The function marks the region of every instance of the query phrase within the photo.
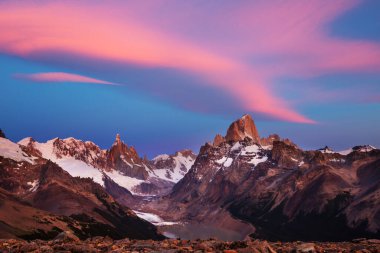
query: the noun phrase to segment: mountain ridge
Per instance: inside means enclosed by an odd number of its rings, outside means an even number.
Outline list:
[[[328,147],[315,150],[303,150],[290,140],[282,138],[278,135],[272,134],[267,137],[261,137],[251,116],[245,115],[230,124],[225,136],[217,134],[212,143],[206,142],[196,156],[191,150],[183,150],[170,155],[158,155],[150,161],[140,157],[135,149],[122,141],[120,135],[116,135],[114,144],[107,150],[101,150],[94,142],[77,140],[73,138],[60,139],[56,138],[41,144],[30,138],[25,138],[17,144],[0,137],[0,156],[7,157],[16,163],[19,170],[25,167],[36,167],[40,163],[50,159],[72,176],[87,177],[100,184],[105,192],[124,205],[129,206],[145,217],[153,214],[173,223],[200,222],[223,229],[231,228],[235,231],[250,231],[254,237],[275,240],[349,240],[359,236],[368,237],[380,237],[380,215],[380,177],[377,170],[380,160],[380,150],[370,145],[355,146],[345,151],[337,152]],[[31,195],[39,189],[40,183],[36,181],[30,181],[18,186],[17,193]],[[7,180],[2,183],[2,187],[8,190],[18,184]],[[323,230],[326,227],[330,228],[324,234]],[[339,229],[346,232],[339,235]]]
[[[278,136],[271,136],[263,142],[264,146],[246,135],[242,140],[240,135],[239,141],[225,139],[217,143],[203,145],[192,168],[175,186],[166,200],[169,204],[161,210],[161,214],[174,215],[179,219],[189,219],[204,222],[208,221],[210,213],[224,217],[227,211],[235,217],[249,222],[257,229],[252,236],[272,240],[350,240],[358,236],[369,237],[380,237],[380,211],[369,203],[379,203],[380,182],[374,177],[373,181],[368,179],[368,174],[375,174],[376,168],[380,160],[380,150],[367,146],[354,147],[346,155],[328,149],[304,151],[288,139],[282,139]],[[158,203],[156,209],[160,209],[162,204]],[[340,229],[346,232],[341,234]]]

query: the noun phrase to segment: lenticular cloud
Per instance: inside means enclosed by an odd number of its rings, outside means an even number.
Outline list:
[[[83,83],[90,83],[99,84],[114,85],[118,85],[115,83],[89,77],[81,75],[62,72],[48,72],[46,73],[22,74],[15,75],[18,77],[31,80],[37,82],[62,82]]]

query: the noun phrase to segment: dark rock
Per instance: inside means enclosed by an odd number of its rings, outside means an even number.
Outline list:
[[[2,138],[6,138],[5,134],[2,130],[1,128],[0,131],[0,137]]]

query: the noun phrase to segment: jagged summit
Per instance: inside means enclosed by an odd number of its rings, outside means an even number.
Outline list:
[[[229,127],[227,131],[226,138],[225,136],[226,141],[239,141],[243,140],[247,137],[251,138],[256,143],[260,144],[260,137],[254,122],[251,116],[247,114],[245,114],[239,119],[233,122]]]
[[[114,143],[113,142],[113,146],[120,146],[124,143],[123,142],[120,137],[120,134],[118,133],[117,132]]]
[[[374,146],[368,145],[358,145],[360,146],[355,146],[351,149],[354,151],[365,152],[369,152],[376,149]]]
[[[116,134],[115,142],[116,141],[118,143],[122,142],[121,141],[120,136],[120,134]]]
[[[214,139],[213,144],[213,146],[218,146],[225,141],[225,139],[222,135],[218,134],[217,134]]]
[[[327,146],[326,146],[323,148],[318,149],[318,151],[322,152],[323,153],[334,153],[333,149]]]

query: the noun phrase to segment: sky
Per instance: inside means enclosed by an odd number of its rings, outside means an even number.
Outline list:
[[[306,149],[317,149],[327,145],[336,150],[342,150],[355,145],[368,144],[380,147],[380,14],[380,0],[308,0],[241,1],[211,0],[178,1],[174,0],[136,1],[70,1],[21,1],[1,0],[0,8],[0,127],[11,140],[17,141],[30,135],[38,141],[70,137],[93,141],[105,149],[111,147],[117,132],[127,144],[135,147],[141,156],[145,154],[149,157],[188,148],[198,152],[201,145],[210,140],[218,133],[224,134],[230,123],[246,113],[252,114],[261,136],[277,133]]]

